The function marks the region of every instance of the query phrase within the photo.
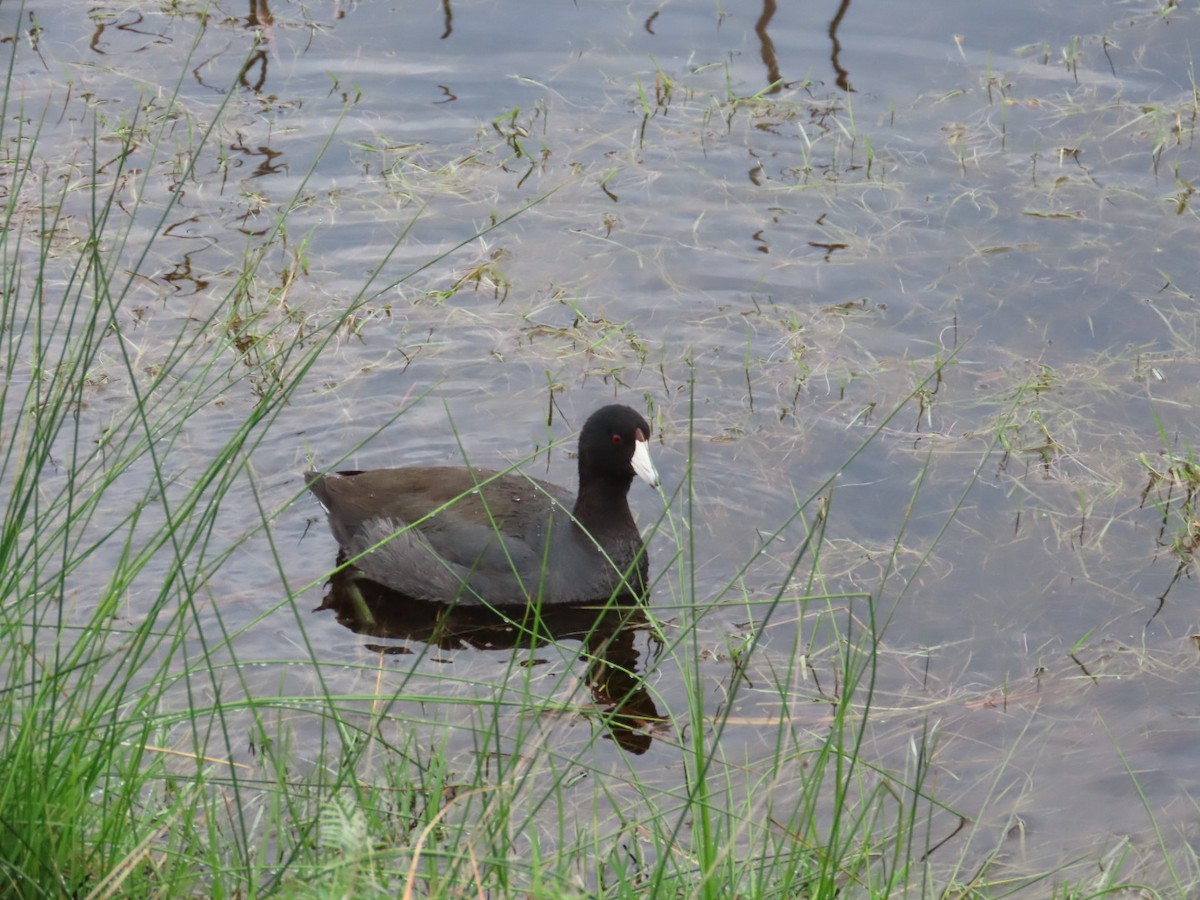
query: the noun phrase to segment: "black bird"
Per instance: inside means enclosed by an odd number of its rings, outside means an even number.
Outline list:
[[[651,428],[641,415],[625,405],[608,405],[591,414],[580,433],[578,459],[579,486],[577,499],[561,487],[518,474],[463,467],[413,467],[305,475],[309,488],[327,510],[330,526],[345,560],[361,556],[353,562],[361,576],[417,600],[505,606],[534,602],[569,603],[645,593],[649,561],[626,496],[635,473],[655,488],[660,483],[647,447]]]

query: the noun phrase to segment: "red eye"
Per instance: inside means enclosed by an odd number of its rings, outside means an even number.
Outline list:
[[[611,438],[613,445],[621,445],[623,442],[622,438],[620,434],[613,434]]]

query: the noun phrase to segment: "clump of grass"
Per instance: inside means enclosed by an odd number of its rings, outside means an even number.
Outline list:
[[[6,88],[0,126],[11,174],[0,243],[4,276],[3,365],[0,414],[6,439],[0,470],[5,505],[0,530],[0,765],[6,774],[0,789],[0,890],[11,896],[178,893],[202,890],[212,873],[251,864],[254,802],[243,790],[242,767],[221,761],[239,740],[231,730],[235,710],[203,699],[222,696],[227,672],[219,662],[222,648],[198,625],[209,579],[244,540],[266,528],[268,515],[228,539],[219,527],[227,497],[251,472],[248,461],[275,417],[290,400],[327,336],[311,342],[279,297],[272,317],[250,309],[260,267],[279,242],[281,222],[248,251],[243,272],[208,314],[186,320],[151,348],[136,327],[147,292],[143,275],[225,107],[204,123],[186,117],[179,96],[142,100],[119,129],[115,154],[93,117],[95,155],[83,181],[54,177],[54,153],[39,142],[40,128]],[[241,397],[228,439],[207,464],[182,473],[172,458],[175,446],[187,439],[189,418],[233,395]],[[190,136],[185,166],[166,195],[157,190],[159,174],[174,163],[159,156],[182,132]],[[232,816],[219,808],[221,793],[239,810]],[[98,431],[96,407],[109,410]],[[19,44],[13,44],[8,87]]]

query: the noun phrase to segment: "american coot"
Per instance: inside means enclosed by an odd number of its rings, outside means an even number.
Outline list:
[[[647,583],[647,555],[626,498],[635,473],[656,488],[659,480],[648,451],[649,424],[627,405],[608,405],[590,415],[579,436],[579,498],[558,486],[512,473],[497,476],[494,471],[461,467],[414,467],[306,475],[310,488],[327,511],[332,532],[347,558],[371,551],[354,563],[364,577],[417,600],[508,606],[535,601],[563,603],[602,599],[618,594],[643,594]]]

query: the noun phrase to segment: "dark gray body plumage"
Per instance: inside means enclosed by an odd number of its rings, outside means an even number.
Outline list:
[[[328,511],[331,530],[346,555],[358,558],[354,563],[362,575],[399,593],[426,601],[510,605],[538,600],[561,603],[605,599],[614,594],[642,593],[648,575],[643,543],[621,492],[622,516],[603,503],[604,515],[590,515],[593,527],[587,528],[591,503],[577,510],[575,496],[557,485],[516,474],[454,467],[384,469],[331,474],[305,473],[311,489]]]

